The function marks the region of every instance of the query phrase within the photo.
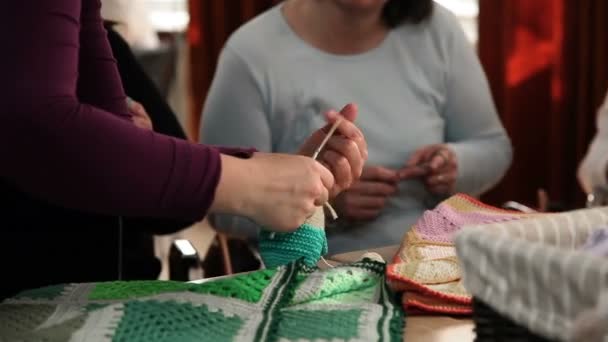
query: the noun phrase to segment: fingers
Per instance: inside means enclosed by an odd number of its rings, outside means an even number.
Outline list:
[[[442,184],[450,184],[455,183],[457,175],[455,169],[444,173],[440,173],[429,176],[426,181],[426,184],[431,187],[436,186]]]
[[[328,124],[322,129],[327,133],[329,129],[335,122],[340,116],[347,120],[345,120],[338,126],[337,131],[338,132],[346,137],[351,138],[359,138],[363,137],[363,133],[360,130],[354,123],[354,121],[357,115],[357,111],[355,105],[348,105],[339,113],[334,110],[327,111],[325,114]]]
[[[353,185],[349,190],[351,192],[356,193],[367,196],[390,196],[395,194],[399,191],[396,183],[371,182],[367,181],[362,181]]]
[[[315,160],[315,164],[320,176],[322,184],[321,190],[320,190],[315,199],[315,205],[322,205],[328,201],[329,197],[329,191],[333,188],[334,184],[334,178],[331,172],[324,166]]]
[[[416,151],[411,155],[407,161],[405,166],[407,167],[411,167],[422,164],[422,162],[426,160],[426,155],[427,157],[428,152],[426,148],[423,148]]]
[[[341,109],[339,113],[334,110],[328,110],[325,114],[327,120],[330,125],[340,116],[344,117],[347,120],[351,122],[355,122],[358,115],[358,109],[356,105],[351,103],[345,106]]]
[[[153,130],[153,126],[152,122],[144,108],[139,102],[135,101],[128,97],[127,98],[127,106],[132,115],[132,120],[135,125],[140,128],[151,130]]]
[[[128,97],[127,100],[127,105],[128,109],[132,112],[133,115],[138,116],[145,116],[145,110],[143,106],[138,102]]]
[[[458,175],[457,168],[455,164],[449,164],[447,168],[443,169],[436,173],[432,174],[425,179],[425,184],[428,190],[432,193],[440,195],[444,195],[448,194],[453,193]]]
[[[410,157],[406,163],[406,166],[409,167],[422,164],[430,159],[432,155],[433,155],[439,150],[445,146],[442,144],[436,144],[434,145],[429,145],[421,148],[415,151]]]
[[[426,146],[414,152],[406,163],[406,167],[402,168],[399,172],[400,179],[405,179],[419,177],[424,177],[423,181],[430,192],[437,194],[448,194],[454,191],[457,175],[457,161],[453,151],[446,144],[435,144]]]
[[[353,122],[356,118],[357,114],[357,109],[355,105],[349,104],[342,109],[342,115],[334,110],[331,110],[325,113],[326,118],[328,123],[322,128],[314,132],[306,141],[299,150],[299,154],[304,155],[311,156],[320,143],[321,143],[329,132],[334,123],[340,118],[346,118],[338,126],[334,135],[344,137],[353,140],[358,146],[361,157],[364,161],[367,160],[368,155],[367,144],[363,134],[361,131]]]
[[[315,198],[314,203],[315,206],[321,206],[328,202],[329,198],[329,191],[327,188],[323,187],[321,187],[320,194]],[[311,213],[314,212],[314,208],[311,208]]]
[[[327,125],[322,128],[326,129],[330,128],[337,119],[342,115],[346,120],[342,121],[335,131],[348,138],[354,139],[363,138],[363,132],[354,124],[353,120],[349,120],[345,115],[339,114],[335,111],[331,110],[325,114],[327,118]]]
[[[433,171],[439,170],[447,165],[452,162],[454,158],[453,154],[450,149],[446,147],[442,147],[434,152],[430,157],[431,159],[429,163],[429,168]]]
[[[332,150],[327,150],[323,155],[323,159],[322,163],[327,166],[328,169],[330,169],[334,177],[335,185],[341,189],[344,189],[350,187],[355,177],[357,177],[352,174],[351,165],[347,159],[347,158],[340,154],[339,154]]]
[[[139,103],[135,102],[132,107],[132,110],[135,115],[141,117],[147,117],[147,114],[143,106]]]
[[[152,131],[153,130],[153,126],[151,121],[146,117],[133,116],[132,120],[135,126],[144,129]]]
[[[453,192],[453,188],[450,185],[443,183],[437,185],[428,187],[429,192],[430,192],[437,195],[445,195],[449,194]]]
[[[428,174],[430,170],[429,169],[426,165],[416,165],[412,166],[407,166],[398,171],[398,176],[400,180],[405,180],[413,178],[417,178]]]
[[[364,138],[362,131],[353,123],[347,120],[343,120],[337,128],[337,135],[340,135],[349,139],[356,143],[361,153],[361,157],[367,159],[367,144]]]
[[[387,201],[387,197],[373,196],[365,196],[349,191],[340,196],[338,202],[340,214],[351,220],[360,221],[369,220],[373,219],[379,215],[385,206]]]
[[[355,122],[356,119],[358,115],[358,108],[356,104],[350,103],[345,106],[341,109],[340,114],[345,118],[351,122]]]
[[[351,177],[354,179],[358,179],[361,175],[365,161],[357,143],[352,140],[339,136],[333,136],[328,142],[326,146],[326,150],[323,154],[323,158],[326,159],[324,155],[332,155],[334,159],[341,157],[342,162],[347,166],[351,173]]]
[[[369,166],[364,168],[361,176],[361,180],[366,180],[386,182],[393,183],[397,182],[399,180],[398,173],[396,170],[391,169],[379,166]]]
[[[398,171],[401,180],[421,177],[425,177],[424,181],[429,191],[444,194],[453,190],[457,175],[457,164],[455,156],[452,150],[444,144],[437,144],[424,147],[414,152],[407,162],[405,167]]]
[[[433,171],[439,170],[443,165],[447,162],[446,157],[439,153],[436,153],[435,155],[431,157],[431,161],[429,163],[429,168]]]
[[[131,110],[132,107],[135,102],[133,99],[127,96],[126,99],[126,104],[128,109]]]
[[[334,123],[338,118],[342,116],[347,119],[342,121],[337,128],[335,134],[340,135],[349,139],[353,140],[359,147],[361,155],[364,159],[367,159],[367,144],[365,140],[364,136],[362,132],[349,118],[342,115],[332,110],[325,113],[328,123],[320,130],[325,134],[327,134]],[[356,117],[356,110],[354,114],[349,116]],[[350,108],[349,106],[344,108]]]

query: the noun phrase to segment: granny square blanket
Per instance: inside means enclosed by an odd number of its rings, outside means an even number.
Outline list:
[[[466,226],[510,221],[543,214],[526,214],[519,212],[505,210],[487,205],[467,195],[457,194],[445,200],[433,209],[426,211],[404,236],[399,249],[387,269],[387,278],[392,289],[402,294],[402,304],[408,314],[425,313],[472,314],[472,297],[463,285],[461,269],[454,244],[454,235]]]
[[[0,304],[0,341],[260,341],[401,341],[403,331],[403,312],[385,283],[385,264],[367,257],[357,262],[325,270],[307,266],[302,260],[274,269],[268,269],[199,284],[165,281],[142,281],[87,283],[59,285],[26,291]]]

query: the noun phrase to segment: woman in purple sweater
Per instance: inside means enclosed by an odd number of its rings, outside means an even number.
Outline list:
[[[62,221],[60,212],[72,208],[88,214],[199,220],[209,212],[229,213],[247,216],[261,224],[279,230],[293,230],[319,205],[345,188],[359,176],[368,151],[362,134],[353,123],[357,113],[354,106],[346,106],[341,113],[349,119],[340,125],[339,133],[329,145],[333,152],[322,157],[324,165],[304,156],[255,153],[251,150],[218,148],[191,143],[135,127],[131,116],[99,12],[100,0],[21,0],[6,2],[0,12],[1,31],[0,75],[4,81],[0,87],[0,154],[3,160],[0,170],[0,200],[7,205],[0,211],[3,233],[0,261],[5,280],[0,297],[21,288],[57,282],[104,280],[110,273],[100,271],[107,264],[117,265],[110,254],[100,257],[112,242],[102,243],[109,232],[86,227],[86,220]],[[325,130],[319,130],[301,148],[301,154],[309,156],[324,135]],[[337,119],[337,112],[328,113],[329,124]],[[16,275],[22,269],[26,274]]]

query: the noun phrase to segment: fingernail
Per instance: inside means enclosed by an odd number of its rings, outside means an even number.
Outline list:
[[[338,112],[332,109],[327,112],[327,117],[328,119],[332,119],[338,116],[339,115]]]
[[[351,110],[358,111],[358,107],[356,103],[350,103],[344,108],[348,108],[350,107],[353,109]]]

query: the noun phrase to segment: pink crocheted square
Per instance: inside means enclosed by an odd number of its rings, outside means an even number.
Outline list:
[[[409,231],[405,235],[399,250],[387,270],[387,277],[393,290],[406,293],[410,299],[403,298],[404,307],[408,312],[414,307],[416,312],[421,310],[427,312],[470,313],[470,296],[463,287],[458,286],[460,279],[455,279],[454,275],[460,275],[460,265],[456,262],[450,263],[448,259],[457,260],[453,239],[454,234],[467,225],[484,224],[520,219],[534,215],[500,209],[484,204],[469,196],[462,194],[457,194],[440,203],[434,210],[427,210]]]

